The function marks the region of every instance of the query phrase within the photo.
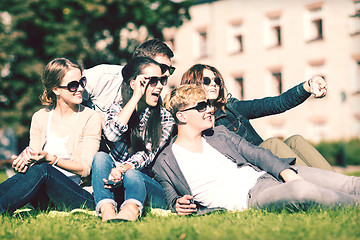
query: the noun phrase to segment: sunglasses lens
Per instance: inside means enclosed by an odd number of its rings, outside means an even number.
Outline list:
[[[168,66],[164,64],[160,64],[160,66],[162,74],[163,74],[167,71],[169,67]]]
[[[162,76],[161,78],[160,76],[160,81],[163,86],[165,86],[167,83],[168,77],[166,76]]]
[[[69,82],[67,86],[69,91],[72,92],[76,92],[79,86],[79,82],[77,81],[71,81],[73,82]]]
[[[150,81],[149,79],[149,85],[152,87],[156,87],[159,81],[160,81],[160,82],[164,87],[167,83],[168,77],[166,76],[159,77],[153,76],[155,77],[149,77]]]
[[[219,87],[221,84],[221,79],[217,77],[216,78],[215,76],[214,81]]]
[[[87,85],[87,80],[85,76],[84,76],[80,79],[79,83],[83,89],[84,87],[85,89],[86,83]]]
[[[160,64],[160,67],[163,75],[166,71],[169,71],[169,74],[172,75],[174,73],[175,69],[175,67],[166,65],[167,64]]]
[[[210,85],[211,81],[212,80],[208,77],[204,77],[203,79],[203,83],[206,85]],[[213,79],[215,83],[216,84],[219,86],[221,85],[221,79],[217,77],[216,77]]]
[[[207,102],[199,102],[196,107],[196,110],[199,112],[204,112],[206,109],[208,105]]]
[[[159,78],[157,77],[150,77],[149,84],[151,87],[155,87],[157,85]]]
[[[175,67],[171,66],[170,65],[169,70],[170,75],[172,75],[174,73],[175,69]]]
[[[209,77],[205,77],[203,78],[203,82],[205,85],[209,85],[211,83],[211,79]]]

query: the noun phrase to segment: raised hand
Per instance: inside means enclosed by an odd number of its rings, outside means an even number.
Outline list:
[[[132,80],[131,86],[133,89],[133,96],[138,98],[139,99],[143,96],[146,90],[146,88],[148,84],[149,80],[148,79],[147,80],[145,75],[138,75],[135,80]]]
[[[323,78],[319,76],[314,76],[316,77],[312,77],[308,82],[309,88],[309,92],[314,95],[315,98],[320,98],[324,97],[327,93],[327,89],[328,85],[324,78]]]

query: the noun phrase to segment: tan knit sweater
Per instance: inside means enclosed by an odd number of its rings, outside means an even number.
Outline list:
[[[101,123],[100,116],[93,110],[89,108],[81,106],[77,123],[74,127],[66,146],[68,152],[71,160],[81,162],[83,165],[83,175],[80,177],[86,177],[90,174],[93,158],[95,154],[99,149],[101,132]],[[30,130],[30,142],[29,146],[36,151],[41,151],[46,142],[47,127],[50,111],[47,107],[38,111],[33,115]]]

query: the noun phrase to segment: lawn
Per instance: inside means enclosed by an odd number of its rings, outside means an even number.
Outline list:
[[[80,213],[67,213],[67,216],[53,216],[53,212],[27,212],[13,216],[0,216],[0,239],[104,239],[108,240],[117,239],[222,239],[344,239],[348,240],[355,239],[360,239],[360,208],[353,208],[341,209],[315,209],[305,212],[290,213],[285,211],[278,213],[256,210],[249,210],[240,212],[215,213],[210,215],[198,217],[180,217],[175,215],[161,216],[154,214],[148,209],[145,216],[139,221],[128,223],[102,223],[99,217],[90,214]]]

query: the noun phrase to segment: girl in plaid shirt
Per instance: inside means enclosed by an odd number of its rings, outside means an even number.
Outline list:
[[[92,180],[96,207],[98,213],[104,221],[135,221],[141,214],[144,204],[151,202],[152,207],[166,207],[163,189],[151,176],[151,169],[154,158],[170,137],[174,120],[169,112],[161,106],[160,95],[164,85],[166,85],[168,77],[162,74],[167,70],[151,58],[143,57],[138,57],[133,59],[122,69],[123,81],[121,89],[122,101],[114,103],[108,110],[105,121],[104,134],[114,144],[109,154],[100,152],[95,155],[93,163],[93,176]],[[121,181],[123,185],[125,194],[125,200],[117,214],[117,204],[115,200],[114,189]]]

